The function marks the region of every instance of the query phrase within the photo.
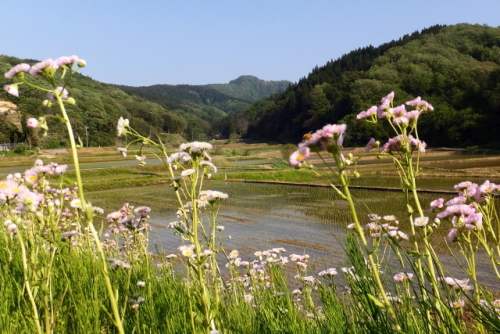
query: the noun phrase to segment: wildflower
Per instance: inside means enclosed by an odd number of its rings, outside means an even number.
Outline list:
[[[101,208],[96,206],[93,206],[93,210],[95,213],[104,214],[104,209]]]
[[[47,74],[50,78],[52,76],[59,66],[51,59],[47,59],[32,66],[29,70],[29,74],[33,77],[38,77],[41,75],[46,76]]]
[[[53,170],[52,174],[55,176],[58,176],[62,174],[67,171],[68,166],[66,165],[57,165]]]
[[[213,203],[218,199],[222,200],[223,199],[227,199],[228,197],[228,195],[219,191],[206,190],[200,192],[200,199],[205,200],[211,203]]]
[[[118,134],[118,138],[119,137],[126,132],[125,128],[128,127],[129,127],[129,120],[122,117],[120,117],[118,121],[117,130]]]
[[[190,155],[186,152],[178,152],[170,155],[168,159],[167,157],[167,163],[171,163],[177,160],[178,161],[181,163],[186,162],[192,159]]]
[[[144,156],[136,156],[138,155],[135,156],[136,160],[138,160],[141,166],[146,164],[145,159],[146,161],[146,156],[142,155]]]
[[[365,148],[365,151],[368,152],[375,147],[379,147],[377,146],[381,143],[377,142],[374,138],[371,138],[367,144]]]
[[[222,231],[223,231],[225,227],[221,225],[217,225],[216,228],[217,230]]]
[[[466,188],[467,188],[472,185],[472,182],[468,181],[463,181],[465,182],[460,182],[460,183],[454,186],[455,191],[456,190],[460,190]]]
[[[193,250],[195,246],[194,245],[191,245],[187,246],[180,246],[179,249],[181,252],[183,256],[189,257],[193,255]]]
[[[117,150],[121,153],[123,157],[127,157],[127,149],[122,147],[118,147]]]
[[[179,148],[179,150],[183,152],[194,153],[203,151],[208,149],[212,149],[212,145],[210,143],[204,142],[200,142],[196,141],[194,142],[181,144]]]
[[[230,259],[234,259],[238,257],[239,255],[239,254],[238,250],[234,250],[229,253],[229,257]]]
[[[69,57],[68,56],[64,56],[60,57],[54,61],[59,67],[66,66],[70,64],[77,63],[80,61],[78,57],[79,56],[74,55]]]
[[[393,279],[400,282],[405,280],[406,279],[411,279],[413,278],[413,274],[411,273],[399,273],[395,275],[394,275]]]
[[[254,297],[250,294],[244,294],[244,297],[245,301],[249,303],[252,302],[253,298]]]
[[[317,275],[322,276],[333,276],[337,275],[337,273],[336,268],[331,268],[324,270],[318,273],[320,274]]]
[[[421,97],[419,96],[413,100],[405,102],[407,103],[405,104],[411,106],[418,105],[420,103],[421,99]]]
[[[73,208],[82,209],[82,203],[80,199],[75,199],[71,201],[70,206]]]
[[[151,209],[149,207],[145,206],[141,206],[134,209],[134,215],[144,218],[147,217],[148,213],[152,212],[151,211]]]
[[[107,215],[107,218],[110,222],[110,220],[114,220],[119,219],[123,217],[124,213],[120,211],[115,211],[117,212],[113,212]]]
[[[11,223],[7,225],[7,229],[8,231],[13,233],[17,231],[18,227],[16,224],[12,223]]]
[[[142,287],[143,287],[147,284],[143,281],[138,281],[137,284],[137,286]]]
[[[106,260],[112,262],[111,266],[110,264],[110,269],[115,269],[119,267],[125,268],[126,269],[130,269],[131,267],[132,266],[128,263],[124,261],[114,258],[109,258]]]
[[[465,196],[459,196],[450,200],[445,203],[446,206],[459,205],[464,203],[467,199]]]
[[[51,102],[56,102],[56,98],[54,98],[54,93],[60,96],[62,100],[67,100],[68,98],[68,91],[62,87],[57,87],[52,93],[52,91],[47,93],[47,99]]]
[[[486,180],[484,183],[479,186],[479,189],[478,189],[481,194],[485,194],[489,193],[498,188],[495,184],[489,182],[489,180]]]
[[[210,168],[214,173],[217,173],[217,168],[214,164],[209,161],[202,161],[201,163],[200,161],[200,166],[206,166]]]
[[[25,63],[22,63],[17,65],[12,68],[7,72],[4,75],[5,78],[9,79],[21,72],[28,72],[31,66]]]
[[[14,96],[19,97],[19,92],[18,88],[19,84],[15,83],[17,84],[6,85],[4,86],[4,90],[8,93]]]
[[[450,302],[450,305],[451,307],[456,309],[457,308],[463,308],[465,304],[463,300],[456,300],[458,301]]]
[[[396,219],[394,215],[387,215],[383,217],[384,220],[389,221],[395,221]]]
[[[415,217],[414,224],[415,226],[422,227],[427,225],[429,220],[429,217],[417,217],[416,219]]]
[[[299,147],[299,149],[292,154],[289,159],[290,165],[295,167],[296,166],[297,166],[306,159],[310,156],[310,151],[309,147],[305,146],[301,147]]]
[[[360,112],[357,116],[357,119],[364,119],[372,116],[377,114],[377,109],[379,109],[375,106],[372,106],[372,107],[365,111]]]
[[[29,169],[31,170],[27,170],[24,174],[24,179],[26,182],[31,184],[35,183],[38,179],[38,177],[35,169]]]
[[[187,169],[183,171],[182,171],[181,175],[182,177],[189,176],[197,172],[196,171],[195,169]]]

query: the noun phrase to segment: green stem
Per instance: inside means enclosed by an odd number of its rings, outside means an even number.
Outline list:
[[[28,276],[28,264],[26,254],[25,246],[21,235],[19,231],[16,233],[20,243],[22,255],[23,262],[24,280],[25,285],[31,305],[32,305],[34,319],[37,329],[38,334],[42,334],[42,330],[39,317],[38,311],[34,297],[32,293],[31,285],[30,284],[30,280]]]
[[[125,334],[118,307],[114,292],[111,283],[106,263],[106,259],[100,240],[100,238],[93,224],[93,218],[89,213],[84,197],[83,188],[83,183],[81,177],[77,150],[71,124],[60,95],[56,92],[54,92],[54,96],[55,96],[66,124],[70,141],[74,165],[80,199],[85,215],[86,221],[89,226],[99,252],[101,258],[104,277],[114,317],[114,321],[119,333],[121,334]]]
[[[334,155],[335,162],[339,168],[339,178],[341,182],[344,192],[348,202],[352,218],[355,224],[355,228],[362,242],[366,252],[371,268],[371,272],[374,280],[377,286],[384,303],[384,305],[393,323],[393,328],[397,331],[401,331],[396,315],[383,286],[378,272],[378,268],[369,248],[368,244],[365,237],[364,232],[359,221],[357,216],[357,212],[346,180],[342,173],[343,169],[338,157],[338,155]]]

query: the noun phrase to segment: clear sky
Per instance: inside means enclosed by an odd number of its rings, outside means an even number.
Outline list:
[[[253,75],[265,80],[289,80],[295,82],[307,75],[312,69],[355,49],[371,45],[376,46],[432,25],[461,23],[484,24],[494,27],[500,26],[500,0],[422,0],[418,1],[392,0],[331,0],[327,1],[263,0],[141,0],[106,0],[66,1],[12,0],[2,2],[0,54],[41,60],[76,54],[87,61],[88,66],[81,73],[103,82],[136,86],[159,84],[194,84],[225,83],[242,75]]]

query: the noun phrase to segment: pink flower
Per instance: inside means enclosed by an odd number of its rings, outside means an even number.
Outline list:
[[[70,57],[64,56],[63,56],[59,58],[54,61],[59,67],[71,64],[78,63],[79,61],[79,60],[78,56],[74,55]]]
[[[405,102],[407,103],[405,104],[411,106],[418,105],[420,103],[421,99],[421,97],[419,96],[413,100]]]
[[[36,128],[38,125],[38,120],[34,118],[29,118],[27,121],[27,126],[31,128]]]
[[[400,282],[406,279],[412,279],[414,275],[411,273],[399,273],[395,275],[394,275],[393,279]]]
[[[448,234],[447,233],[446,240],[448,244],[450,244],[454,241],[457,235],[458,231],[456,228],[452,228]]]
[[[29,65],[25,63],[22,63],[17,65],[12,68],[7,72],[4,75],[5,78],[9,79],[11,78],[18,73],[22,72],[26,72],[30,69],[30,65]]]
[[[59,67],[52,59],[48,59],[34,65],[30,68],[29,73],[32,77],[38,77],[42,74],[44,69],[47,68],[51,68],[56,69]]]
[[[319,130],[323,137],[326,138],[330,138],[335,134],[339,135],[343,134],[346,130],[346,124],[327,124],[320,130]]]
[[[6,85],[4,86],[4,90],[8,93],[14,96],[19,97],[18,84],[13,84],[9,85]]]
[[[390,109],[390,111],[394,116],[398,117],[402,117],[406,115],[406,112],[405,105],[400,105],[400,106],[393,108]]]
[[[290,156],[289,161],[291,166],[297,166],[306,159],[310,156],[310,151],[309,147],[305,146],[304,146],[302,147],[301,147]]]
[[[393,91],[386,96],[381,99],[381,102],[383,105],[385,101],[389,101],[393,100],[395,95],[394,91]]]
[[[430,203],[430,205],[431,209],[440,208],[444,207],[443,206],[444,199],[443,198],[439,198],[435,200]]]
[[[426,101],[423,100],[418,103],[418,109],[422,110],[423,111],[433,111],[434,109],[434,107]]]
[[[372,107],[365,111],[360,112],[357,116],[357,119],[362,119],[367,118],[373,115],[377,114],[377,110],[378,108],[376,106],[372,106]]]
[[[467,200],[466,197],[462,196],[458,196],[446,202],[445,205],[448,206],[457,205],[462,204]]]
[[[464,181],[466,182],[461,182],[458,184],[454,186],[455,191],[456,190],[459,190],[464,188],[468,188],[471,184],[472,186],[472,182],[468,181]]]
[[[367,144],[365,148],[365,151],[368,152],[374,147],[376,142],[374,138],[371,138]]]
[[[491,192],[497,189],[497,186],[489,181],[490,180],[486,180],[483,184],[480,185],[478,189],[481,194],[486,194]]]

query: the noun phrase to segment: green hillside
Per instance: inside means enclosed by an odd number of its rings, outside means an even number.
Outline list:
[[[136,96],[132,96],[113,86],[101,83],[83,75],[76,74],[67,90],[77,103],[73,106],[69,105],[67,107],[76,134],[85,142],[85,126],[88,126],[89,146],[99,146],[114,145],[116,138],[116,124],[119,117],[129,118],[134,127],[143,133],[155,133],[168,132],[180,134],[185,134],[197,131],[209,132],[210,124],[194,115],[183,115],[170,111],[156,103],[148,101]],[[19,128],[5,120],[5,115],[0,115],[0,142],[25,142],[45,148],[50,148],[66,146],[66,137],[63,125],[53,118],[48,119],[50,128],[49,135],[43,138],[39,137],[25,126],[25,120],[30,117],[35,117],[55,113],[55,110],[43,107],[42,102],[46,97],[44,93],[24,85],[20,86],[20,98],[8,94],[2,89],[0,93],[0,100],[9,101],[16,105],[18,112],[17,119],[21,120]],[[4,78],[3,74],[13,66],[22,62],[33,64],[38,60],[20,59],[0,54],[0,85],[6,85],[14,81]],[[41,86],[45,84],[43,80],[32,79]]]
[[[211,84],[206,86],[215,89],[224,94],[239,99],[252,102],[271,96],[271,95],[285,91],[292,82],[284,80],[280,81],[265,81],[250,75],[243,75],[236,79],[231,81],[227,84]]]
[[[264,81],[252,76],[241,76],[227,84],[191,85],[158,85],[137,87],[125,86],[116,86],[128,93],[157,103],[169,109],[177,112],[181,114],[192,114],[205,120],[211,122],[219,120],[232,113],[238,112],[252,103],[258,100],[283,91],[286,89],[291,82],[285,81]]]
[[[500,29],[479,25],[460,24],[452,26],[434,26],[377,47],[370,46],[353,51],[321,67],[314,68],[310,74],[283,92],[257,102],[240,113],[228,117],[214,125],[219,132],[234,132],[258,139],[298,142],[304,133],[315,130],[327,123],[341,122],[349,125],[345,145],[363,145],[370,136],[382,137],[383,133],[356,119],[355,115],[373,105],[378,105],[381,97],[394,90],[396,94],[396,103],[400,104],[419,95],[434,105],[435,111],[422,117],[419,134],[431,146],[471,146],[500,147],[500,139],[497,134],[500,122]]]

